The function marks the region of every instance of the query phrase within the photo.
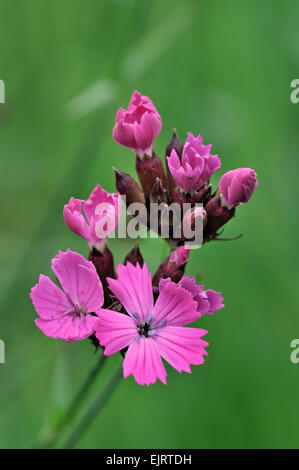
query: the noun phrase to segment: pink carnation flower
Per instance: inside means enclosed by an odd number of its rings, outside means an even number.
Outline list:
[[[87,201],[71,198],[68,204],[64,205],[63,216],[66,224],[73,232],[82,237],[87,241],[90,247],[94,246],[100,250],[106,237],[112,233],[117,227],[119,220],[121,207],[120,203],[121,199],[119,193],[109,193],[103,189],[100,185],[97,185],[92,192]]]
[[[117,112],[113,132],[113,137],[116,142],[120,144],[134,149],[137,154],[141,156],[145,154],[152,155],[152,148],[154,140],[160,132],[162,127],[162,121],[160,116],[151,100],[146,96],[142,96],[138,91],[134,91],[127,111],[121,107]]]
[[[193,299],[197,303],[196,308],[197,313],[199,317],[207,313],[212,315],[218,310],[224,307],[223,300],[225,299],[221,296],[221,292],[217,292],[211,289],[205,290],[203,285],[196,285],[196,281],[195,278],[191,278],[187,275],[184,275],[178,283],[179,287],[180,286],[191,294]],[[171,280],[169,278],[160,280],[160,290]]]
[[[257,186],[258,186],[257,177],[255,171],[249,168],[239,168],[234,170],[229,171],[222,176],[219,183],[219,188],[221,192],[223,201],[225,205],[231,206],[235,206],[239,204],[248,202]]]
[[[126,266],[120,264],[117,269],[118,280],[108,278],[109,288],[120,301],[128,314],[102,309],[96,324],[96,335],[101,345],[105,347],[104,355],[109,356],[127,347],[128,347],[123,364],[124,378],[133,375],[137,383],[144,385],[155,383],[157,379],[166,384],[166,372],[161,358],[165,359],[170,365],[180,372],[184,371],[190,373],[190,364],[198,365],[204,362],[205,349],[209,344],[201,338],[206,334],[207,330],[192,328],[184,328],[183,326],[196,320],[200,316],[196,310],[197,303],[189,292],[182,287],[169,280],[160,291],[158,299],[154,304],[151,275],[146,265],[134,267],[130,262]]]
[[[94,331],[97,318],[95,314],[99,314],[104,301],[102,285],[97,274],[95,267],[91,262],[87,261],[79,254],[68,249],[66,252],[59,252],[58,256],[52,260],[52,268],[62,288],[61,290],[48,276],[40,275],[39,282],[31,290],[30,296],[34,306],[39,316],[35,321],[38,328],[48,337],[63,339],[67,341],[75,341],[84,339],[90,336]]]
[[[220,168],[221,164],[219,157],[216,155],[211,155],[210,152],[212,145],[203,145],[202,136],[194,137],[193,133],[189,133],[184,146],[181,160],[174,149],[172,150],[170,155],[167,159],[169,169],[174,179],[180,187],[187,191],[197,190],[207,182],[212,174],[218,169]]]

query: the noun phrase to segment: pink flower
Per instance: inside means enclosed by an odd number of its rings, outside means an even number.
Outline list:
[[[258,186],[257,177],[255,171],[249,168],[240,168],[233,170],[229,171],[222,176],[219,183],[219,188],[222,194],[222,199],[224,203],[229,206],[235,206],[241,203],[248,202],[257,186]]]
[[[209,289],[204,291],[204,285],[196,285],[195,278],[190,278],[188,275],[184,275],[178,283],[178,285],[187,291],[192,295],[193,300],[197,302],[196,310],[199,317],[207,313],[212,315],[218,310],[224,307],[223,300],[225,299],[221,296],[221,292],[217,292],[213,290]],[[161,282],[160,289],[164,287],[165,283],[170,282],[170,279],[162,279]]]
[[[97,318],[95,314],[99,313],[104,301],[102,285],[99,279],[95,268],[91,262],[87,261],[79,254],[68,249],[66,252],[59,252],[57,257],[52,260],[52,268],[63,290],[62,290],[46,276],[40,275],[39,282],[31,290],[30,296],[34,306],[39,316],[35,321],[38,328],[48,337],[63,339],[67,341],[75,341],[84,339],[90,336],[94,331]]]
[[[113,137],[116,142],[122,145],[132,148],[139,156],[143,156],[145,154],[152,155],[152,148],[154,140],[160,132],[162,127],[162,121],[160,116],[152,102],[147,96],[142,96],[138,91],[134,91],[127,111],[121,107],[117,112],[113,132]]]
[[[92,192],[87,201],[71,198],[68,204],[64,205],[63,216],[66,224],[73,232],[87,240],[90,247],[94,246],[99,249],[102,247],[106,237],[112,233],[116,228],[118,224],[120,213],[120,196],[117,192],[111,194],[107,192],[98,185],[97,185]]]
[[[101,345],[105,347],[104,355],[108,356],[128,347],[123,364],[124,378],[133,375],[138,384],[145,385],[155,383],[157,379],[166,384],[166,372],[161,357],[165,359],[170,365],[180,372],[184,371],[190,373],[190,364],[198,365],[204,363],[205,348],[209,344],[201,339],[207,332],[207,330],[192,328],[184,328],[183,326],[196,320],[199,316],[196,310],[196,303],[188,291],[169,280],[163,287],[155,304],[153,298],[152,279],[145,263],[142,268],[138,265],[134,266],[130,263],[126,265],[119,265],[117,269],[118,279],[108,279],[110,289],[122,304],[128,314],[102,309],[96,324],[96,335]]]
[[[210,177],[221,165],[220,158],[216,155],[211,155],[210,152],[212,145],[203,145],[202,136],[194,137],[193,133],[189,133],[183,149],[181,162],[179,157],[174,149],[171,152],[170,157],[167,157],[168,165],[170,171],[177,184],[186,191],[198,190],[202,186],[208,181]]]

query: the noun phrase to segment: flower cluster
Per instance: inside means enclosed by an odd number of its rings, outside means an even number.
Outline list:
[[[166,384],[166,372],[162,358],[178,371],[191,372],[190,365],[203,364],[208,344],[203,338],[207,331],[196,327],[185,327],[205,314],[213,314],[224,306],[221,293],[196,284],[195,279],[183,274],[190,255],[190,247],[182,240],[176,241],[172,251],[162,262],[152,277],[137,244],[126,256],[123,263],[116,267],[106,237],[116,230],[121,212],[120,195],[126,195],[126,203],[139,202],[148,207],[151,202],[202,202],[204,206],[200,211],[205,227],[204,237],[206,241],[216,238],[218,229],[231,218],[237,205],[248,201],[257,184],[255,171],[248,169],[234,170],[223,175],[219,184],[219,190],[212,194],[209,178],[220,166],[218,155],[211,155],[211,145],[204,145],[201,136],[195,137],[189,133],[184,146],[180,141],[175,132],[166,150],[166,174],[161,160],[153,151],[153,143],[162,128],[162,121],[155,107],[149,98],[134,91],[128,110],[120,109],[117,114],[113,134],[114,139],[119,143],[136,150],[136,167],[142,189],[131,176],[116,170],[116,181],[117,193],[111,194],[97,185],[87,200],[71,198],[63,210],[64,221],[71,231],[85,239],[89,247],[88,261],[81,255],[69,249],[65,252],[60,252],[52,261],[52,268],[59,285],[46,276],[40,275],[39,282],[32,288],[30,296],[38,315],[35,321],[37,326],[46,336],[72,342],[90,338],[97,347],[103,348],[106,357],[121,351],[123,358],[123,377],[133,375],[137,383],[142,385],[155,383],[157,379]],[[100,236],[103,225],[107,236]],[[197,217],[195,211],[188,216]]]
[[[173,203],[179,203],[182,207],[181,219],[189,215],[183,209],[184,203],[189,205],[202,204],[202,209],[200,216],[203,222],[203,243],[217,238],[219,229],[233,217],[237,206],[248,201],[257,185],[257,174],[250,168],[241,168],[227,172],[220,178],[219,189],[213,192],[209,179],[222,165],[218,155],[211,155],[212,145],[204,145],[202,136],[189,133],[184,144],[180,141],[175,130],[166,150],[165,154],[166,164],[166,175],[161,158],[153,151],[154,141],[161,129],[161,119],[156,109],[148,98],[135,91],[133,95],[127,111],[122,109],[117,113],[113,133],[114,138],[118,143],[134,149],[136,153],[136,169],[140,182],[141,188],[131,176],[116,170],[116,186],[119,193],[126,196],[127,206],[135,202],[144,203],[149,210],[149,203],[157,202],[169,206]],[[182,233],[179,239],[170,234],[169,238],[173,245],[179,245],[187,241]],[[175,226],[171,232],[175,234]],[[158,233],[161,234],[161,226]],[[190,214],[195,217],[195,213]]]

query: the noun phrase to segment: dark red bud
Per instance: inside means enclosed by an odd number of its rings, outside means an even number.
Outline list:
[[[119,193],[126,196],[126,205],[128,206],[132,203],[138,202],[144,204],[145,204],[145,199],[144,194],[137,183],[129,174],[125,173],[119,171],[114,168],[116,179],[116,188]]]
[[[145,194],[149,195],[153,187],[157,177],[161,180],[165,187],[166,179],[163,166],[162,160],[155,154],[152,156],[145,155],[142,159],[140,157],[136,156],[136,170],[142,187]]]
[[[135,267],[137,264],[137,263],[142,267],[144,263],[144,261],[141,253],[139,247],[138,242],[133,249],[126,255],[124,262],[124,264],[128,264],[126,263],[129,262],[133,264]]]
[[[111,301],[111,292],[108,287],[107,277],[115,278],[114,264],[113,255],[109,249],[107,244],[102,253],[93,247],[90,251],[88,256],[88,260],[92,262],[96,269],[103,286],[104,295],[105,301],[104,306],[106,307],[110,305]]]
[[[166,149],[166,156],[170,156],[172,150],[174,149],[181,160],[181,158],[184,145],[179,138],[177,134],[176,129],[174,129],[173,135]]]

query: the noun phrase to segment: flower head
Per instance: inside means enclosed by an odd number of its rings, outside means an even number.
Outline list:
[[[40,275],[39,282],[31,290],[30,296],[34,306],[39,316],[35,321],[36,325],[46,336],[72,341],[82,340],[93,334],[96,320],[104,301],[102,285],[99,279],[95,268],[91,262],[87,261],[79,254],[68,249],[66,252],[59,252],[57,257],[52,260],[52,268],[62,288],[61,290],[48,276]]]
[[[211,155],[210,152],[212,145],[203,145],[202,136],[194,137],[193,133],[189,133],[184,146],[181,160],[174,149],[172,150],[170,155],[167,159],[169,169],[175,181],[186,191],[198,190],[202,186],[208,181],[210,177],[221,165],[220,158],[216,155]]]
[[[128,263],[126,266],[120,264],[117,269],[118,279],[108,279],[109,288],[122,304],[128,314],[102,309],[96,324],[96,335],[101,345],[105,347],[104,354],[108,356],[128,347],[123,364],[124,377],[133,375],[138,384],[145,385],[155,383],[157,379],[166,384],[166,372],[161,358],[165,359],[170,365],[180,372],[184,371],[190,373],[190,364],[198,365],[204,362],[205,349],[208,343],[202,339],[208,330],[193,328],[184,328],[183,326],[196,320],[199,316],[196,310],[197,304],[190,293],[182,287],[169,280],[160,290],[158,300],[154,303],[152,283],[151,276],[146,265],[141,266]]]
[[[248,202],[257,186],[258,186],[257,177],[255,171],[249,168],[240,168],[233,170],[229,171],[222,176],[219,183],[219,188],[221,192],[223,201],[225,205],[231,206],[235,206],[239,204]]]
[[[85,239],[91,247],[94,246],[100,250],[106,237],[112,233],[116,228],[118,224],[120,213],[120,195],[117,193],[109,193],[103,189],[99,184],[94,189],[89,197],[86,201],[73,198],[70,199],[69,203],[64,206],[63,215],[66,224],[72,231]]]
[[[162,121],[160,116],[151,100],[146,96],[142,96],[138,91],[134,91],[129,104],[128,110],[121,108],[117,111],[113,133],[113,137],[116,142],[120,144],[134,149],[137,154],[141,156],[145,154],[151,155],[153,143],[155,139],[160,132],[162,127]]]

